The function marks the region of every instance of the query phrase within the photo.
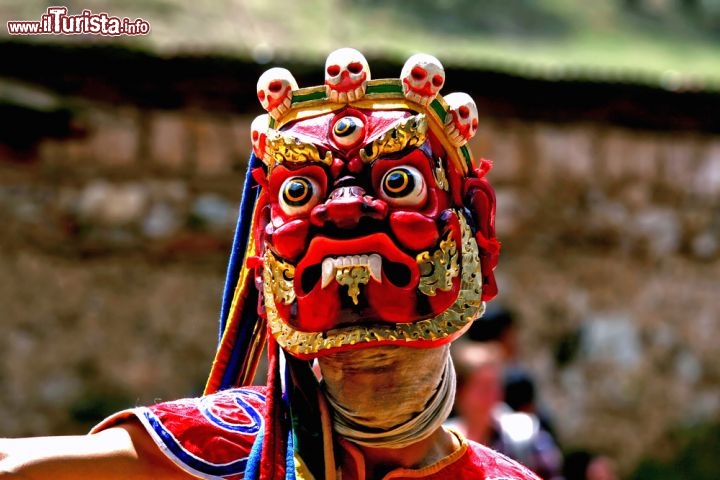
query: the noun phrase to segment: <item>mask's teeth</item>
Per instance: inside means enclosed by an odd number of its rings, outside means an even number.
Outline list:
[[[382,259],[380,255],[376,254],[370,254],[367,259],[367,263],[369,268],[369,272],[371,277],[378,282],[382,282],[381,270],[382,264]]]
[[[321,288],[325,288],[335,277],[335,259],[328,257],[323,260],[322,265],[322,271]]]
[[[334,258],[330,257],[325,258],[322,263],[322,267],[321,288],[325,288],[335,277],[336,270],[345,267],[351,267],[355,266],[362,267],[366,267],[369,271],[370,276],[378,282],[382,282],[382,257],[378,254],[372,254],[370,255],[363,255],[343,256]]]

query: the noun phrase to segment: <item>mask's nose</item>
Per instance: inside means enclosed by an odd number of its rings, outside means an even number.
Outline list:
[[[327,201],[314,207],[310,215],[310,220],[313,225],[321,227],[330,222],[340,229],[351,229],[356,227],[362,218],[369,218],[381,220],[386,217],[388,208],[385,202],[366,195],[362,187],[352,185],[339,187],[332,191]]]

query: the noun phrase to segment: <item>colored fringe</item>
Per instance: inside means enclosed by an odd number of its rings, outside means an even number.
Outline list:
[[[256,343],[261,342],[260,334],[264,339],[265,332],[257,313],[258,292],[254,286],[253,270],[246,267],[245,263],[249,257],[255,254],[255,247],[252,236],[259,193],[258,185],[251,172],[262,163],[253,153],[250,158],[244,184],[237,223],[227,271],[220,316],[220,338],[217,352],[205,390],[205,395],[237,386],[249,377],[252,378],[256,364],[255,358],[247,358],[258,347]],[[254,357],[260,356],[258,351]]]
[[[219,340],[222,340],[231,306],[234,298],[240,271],[244,265],[246,248],[252,229],[252,219],[257,197],[257,183],[252,175],[252,171],[261,165],[261,160],[251,153],[246,173],[236,229],[227,271],[219,322]]]

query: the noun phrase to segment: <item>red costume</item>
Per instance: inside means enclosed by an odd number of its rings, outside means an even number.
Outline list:
[[[344,480],[365,477],[359,446],[398,449],[413,445],[437,432],[452,406],[456,378],[446,348],[484,311],[484,302],[497,294],[493,273],[499,249],[494,230],[495,196],[485,176],[491,165],[486,159],[475,165],[466,143],[476,132],[479,117],[473,100],[463,92],[439,96],[446,77],[440,61],[422,53],[407,60],[399,79],[372,80],[367,62],[355,49],[340,49],[327,58],[324,86],[300,89],[288,70],[273,67],[258,81],[258,98],[268,113],[252,122],[253,148],[228,275],[221,317],[221,340],[204,397],[124,411],[100,425],[100,429],[135,414],[164,453],[198,478],[333,478],[337,470]],[[529,471],[487,448],[459,439],[460,449],[417,470],[392,470],[385,478],[448,478],[535,479]],[[270,363],[267,387],[245,387],[253,376],[262,347],[267,339]]]
[[[183,469],[201,478],[235,480],[242,479],[255,441],[261,429],[265,412],[265,387],[248,387],[227,390],[203,397],[173,401],[148,407],[142,407],[118,413],[98,426],[95,430],[100,430],[122,421],[133,415],[137,417],[163,452]],[[395,480],[408,479],[497,479],[530,480],[536,478],[530,471],[513,461],[478,443],[461,439],[461,448],[440,461],[418,470],[398,469],[383,477]],[[363,457],[350,442],[341,441],[344,468],[342,476],[343,480],[364,480],[359,466]],[[285,464],[277,463],[273,465],[280,478],[285,474]]]

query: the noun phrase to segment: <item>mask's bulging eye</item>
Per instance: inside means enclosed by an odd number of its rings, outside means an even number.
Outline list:
[[[364,138],[365,130],[364,122],[360,118],[353,116],[346,116],[338,119],[334,124],[332,128],[332,140],[341,147],[349,148],[357,144],[360,140]]]
[[[382,177],[380,193],[384,200],[392,205],[401,206],[417,206],[423,204],[427,197],[427,190],[424,178],[420,172],[413,167],[408,166],[392,168]]]
[[[292,215],[296,215],[304,213],[308,211],[318,203],[320,193],[320,189],[316,181],[308,177],[300,176],[288,177],[281,185],[279,195],[279,202],[281,207],[286,214]]]

